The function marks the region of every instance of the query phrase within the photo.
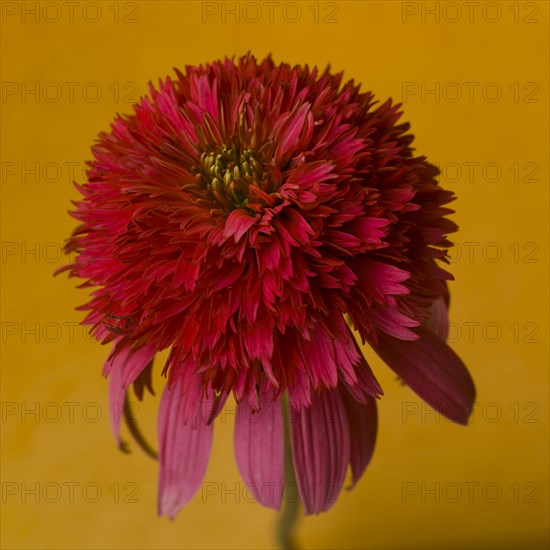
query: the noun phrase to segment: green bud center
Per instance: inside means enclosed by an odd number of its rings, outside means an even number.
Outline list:
[[[261,183],[264,178],[264,172],[262,164],[259,159],[259,155],[254,149],[245,149],[241,150],[236,146],[223,145],[220,150],[208,153],[204,152],[201,156],[200,165],[196,171],[196,177],[206,197],[213,199],[226,209],[231,210],[244,207],[248,204],[248,187],[252,184],[256,184],[261,187]]]

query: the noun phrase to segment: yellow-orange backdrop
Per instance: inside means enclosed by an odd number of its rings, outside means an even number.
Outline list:
[[[217,422],[213,452],[203,489],[174,522],[156,516],[156,464],[137,451],[128,457],[118,452],[110,434],[105,382],[99,374],[108,349],[89,341],[76,324],[82,316],[72,309],[87,299],[71,279],[51,277],[53,270],[64,263],[59,248],[76,223],[65,214],[76,194],[71,181],[81,181],[82,168],[98,131],[107,129],[116,112],[131,112],[131,103],[147,92],[147,82],[171,74],[173,68],[251,51],[259,57],[272,52],[276,61],[327,65],[361,83],[383,101],[389,96],[404,103],[404,119],[411,121],[418,151],[441,165],[443,184],[457,193],[455,220],[460,224],[452,265],[451,343],[470,367],[479,389],[472,425],[464,429],[435,416],[366,349],[386,393],[380,405],[379,439],[373,462],[354,492],[343,492],[336,507],[324,515],[299,519],[298,536],[303,548],[427,549],[432,548],[546,548],[548,541],[548,2],[402,2],[394,1],[231,2],[2,2],[2,396],[2,547],[15,548],[273,548],[275,513],[251,502],[233,462],[231,409]],[[157,399],[135,406],[141,427],[154,438]],[[162,387],[157,364],[155,386]]]

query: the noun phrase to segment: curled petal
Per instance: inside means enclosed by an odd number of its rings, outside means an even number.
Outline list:
[[[104,374],[109,376],[109,393],[111,424],[116,439],[120,442],[120,420],[122,416],[127,388],[131,385],[148,366],[151,362],[155,354],[155,349],[151,346],[145,346],[137,350],[132,350],[130,345],[122,347],[119,351],[116,346],[104,366]]]

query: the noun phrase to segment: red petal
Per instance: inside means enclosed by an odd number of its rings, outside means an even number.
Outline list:
[[[215,79],[211,86],[206,75],[202,75],[198,80],[198,91],[199,107],[202,109],[207,110],[216,122],[219,122],[218,105],[218,99],[217,95],[218,87]]]
[[[426,322],[426,329],[431,332],[437,335],[445,341],[448,339],[449,323],[447,307],[443,298],[441,297],[433,302],[430,308],[430,316]]]
[[[207,424],[200,413],[200,407],[197,413],[196,421],[184,423],[184,409],[185,399],[182,395],[181,384],[179,378],[172,388],[166,385],[161,401],[159,413],[159,462],[160,460],[158,507],[159,515],[168,515],[172,520],[182,507],[190,501],[200,486],[206,472],[211,449],[213,432],[213,424]]]
[[[357,275],[359,279],[357,283],[365,295],[381,303],[385,303],[386,295],[406,295],[411,291],[402,283],[410,278],[410,273],[406,271],[388,264],[379,262],[361,259],[351,263],[351,267]]]
[[[256,218],[249,216],[244,209],[235,209],[228,217],[225,224],[224,234],[225,239],[235,235],[235,242],[238,242],[246,231],[256,222]]]
[[[449,419],[466,425],[475,399],[475,386],[470,374],[461,360],[445,342],[433,333],[423,331],[421,338],[415,341],[402,341],[379,332],[379,343],[374,348],[380,356],[396,373],[406,384],[431,406]]]
[[[350,436],[350,462],[353,482],[352,487],[357,483],[370,461],[374,451],[376,439],[378,421],[376,400],[370,396],[366,396],[366,403],[361,403],[356,400],[346,391],[342,391],[349,424]]]
[[[272,401],[260,396],[260,410],[256,411],[246,402],[239,403],[236,416],[234,440],[236,461],[249,493],[262,505],[279,510],[281,505],[284,483],[284,434],[281,401]]]
[[[291,438],[294,467],[299,491],[306,514],[316,514],[329,509],[334,505],[343,485],[350,456],[350,433],[344,404],[339,390],[328,390],[319,395],[314,393],[310,407],[303,407],[296,413],[290,415]]]
[[[306,118],[308,117],[309,107],[310,107],[309,103],[305,103],[295,112],[289,114],[282,125],[282,129],[277,137],[279,144],[278,154],[282,157],[292,148],[293,149],[296,147],[298,139],[305,126]]]
[[[301,244],[308,244],[314,231],[299,212],[292,208],[285,208],[281,214],[281,220],[288,232]]]
[[[418,334],[408,329],[411,327],[418,327],[420,323],[391,307],[373,306],[369,312],[372,322],[382,331],[396,338],[409,341],[413,341],[419,338]]]

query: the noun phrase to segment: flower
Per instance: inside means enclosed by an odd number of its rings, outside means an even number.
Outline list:
[[[449,296],[446,281],[452,278],[437,262],[447,262],[448,235],[457,228],[446,216],[454,194],[439,187],[436,167],[413,153],[408,124],[398,124],[400,109],[389,100],[375,107],[374,96],[351,81],[342,85],[342,74],[256,59],[249,55],[191,68],[150,88],[150,95],[139,100],[133,115],[117,117],[110,132],[99,136],[73,216],[81,222],[66,246],[77,257],[66,269],[93,289],[85,322],[98,340],[113,346],[103,371],[109,378],[114,430],[117,437],[126,392],[133,383],[139,398],[151,381],[151,365],[156,352],[171,348],[163,373],[169,377],[159,407],[159,513],[173,518],[197,491],[205,473],[212,444],[213,422],[231,393],[236,400],[235,455],[241,474],[262,504],[278,509],[283,498],[285,429],[289,431],[296,482],[307,515],[330,509],[344,484],[348,466],[355,485],[372,457],[377,429],[376,401],[383,392],[352,334],[352,327],[412,390],[437,410],[458,423],[466,424],[475,396],[473,381],[461,360],[445,343]],[[284,399],[288,400],[288,421],[283,420]]]

